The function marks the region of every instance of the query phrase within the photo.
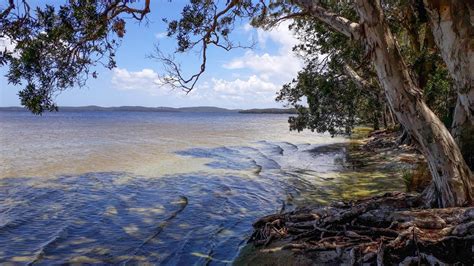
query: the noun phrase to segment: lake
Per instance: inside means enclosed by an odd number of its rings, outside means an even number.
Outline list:
[[[252,222],[261,216],[297,207],[309,202],[323,204],[335,199],[343,199],[353,195],[356,188],[361,187],[372,193],[394,180],[383,177],[375,184],[344,170],[347,139],[309,132],[290,132],[288,128],[288,115],[224,113],[145,112],[63,112],[34,116],[27,112],[13,112],[1,111],[0,116],[0,262],[47,264],[75,263],[122,264],[150,263],[172,265],[205,264],[229,264],[234,260],[252,232]]]

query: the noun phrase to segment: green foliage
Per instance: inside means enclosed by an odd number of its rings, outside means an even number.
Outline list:
[[[307,128],[313,131],[322,132],[328,132],[333,135],[344,133],[349,134],[356,121],[356,110],[358,105],[361,101],[360,92],[351,81],[342,78],[336,79],[332,73],[320,73],[314,72],[309,69],[305,69],[298,74],[297,80],[290,84],[285,85],[279,93],[277,100],[281,101],[285,101],[290,105],[296,108],[298,112],[298,117],[289,117],[290,129],[300,131]],[[304,96],[307,101],[309,107],[305,107],[299,104]]]
[[[427,82],[424,88],[424,96],[425,100],[430,107],[444,123],[449,129],[452,123],[454,109],[456,104],[456,92],[455,92],[452,79],[451,79],[447,70],[444,65],[440,65],[427,75]],[[439,64],[441,59],[438,59],[437,62]]]
[[[372,122],[379,119],[383,102],[383,97],[379,97],[381,90],[376,83],[369,81],[375,76],[369,64],[359,64],[364,61],[364,52],[361,47],[355,44],[345,36],[339,33],[329,30],[326,25],[315,20],[299,19],[291,27],[295,32],[300,42],[294,49],[305,61],[306,65],[294,81],[283,86],[278,94],[277,101],[283,102],[287,105],[298,110],[298,116],[289,118],[290,129],[300,131],[304,129],[320,132],[328,132],[332,135],[341,134],[350,134],[356,124]],[[327,1],[326,6],[331,8],[351,19],[356,20],[356,15],[350,4],[345,2]],[[362,88],[349,77],[344,69],[345,65],[356,66],[358,71],[368,82],[370,86],[366,88]]]
[[[300,131],[306,128],[320,132],[328,132],[333,135],[348,133],[357,124],[373,124],[376,129],[385,115],[386,102],[374,71],[366,55],[366,51],[343,35],[334,31],[325,24],[315,20],[304,18],[296,21],[292,26],[301,42],[294,49],[305,61],[306,66],[292,83],[285,85],[279,93],[277,99],[298,110],[298,116],[289,119],[291,129]],[[451,124],[453,110],[455,105],[456,95],[450,78],[445,65],[436,48],[427,21],[426,13],[420,0],[392,0],[383,2],[388,22],[400,46],[401,52],[415,79],[423,90],[425,99],[428,105],[447,125]],[[321,1],[322,6],[353,21],[358,20],[354,7],[349,1]],[[353,80],[343,69],[343,65],[350,65],[366,82],[363,88],[354,84]]]
[[[110,69],[115,67],[115,51],[119,44],[118,40],[125,34],[125,21],[117,17],[119,13],[117,9],[123,7],[124,3],[117,1],[71,1],[56,8],[49,5],[37,7],[33,10],[23,1],[24,12],[18,7],[8,12],[2,12],[0,16],[0,35],[8,38],[13,41],[16,46],[14,51],[1,51],[0,56],[0,64],[10,66],[7,75],[9,83],[16,85],[24,85],[24,89],[19,92],[20,102],[34,113],[39,114],[46,110],[52,111],[57,109],[54,100],[56,93],[76,85],[83,86],[89,76],[97,77],[97,73],[89,69],[97,64],[101,64]]]
[[[456,93],[454,89],[453,82],[449,74],[446,66],[435,44],[431,31],[427,22],[427,15],[421,0],[399,0],[392,3],[394,8],[387,10],[388,16],[392,31],[396,36],[400,49],[405,61],[412,71],[412,75],[417,82],[419,87],[423,90],[425,101],[433,112],[444,122],[447,127],[451,126],[453,112],[456,102]]]

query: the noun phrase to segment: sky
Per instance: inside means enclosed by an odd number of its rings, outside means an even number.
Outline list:
[[[88,105],[111,106],[166,106],[173,107],[196,106],[214,106],[226,108],[258,108],[283,107],[282,103],[275,102],[276,93],[286,83],[290,82],[302,67],[301,59],[292,52],[292,47],[298,42],[288,27],[288,23],[283,23],[270,31],[252,28],[247,21],[239,21],[232,34],[233,43],[250,44],[255,40],[256,44],[252,49],[239,49],[228,51],[215,47],[209,48],[207,68],[194,90],[187,94],[181,91],[158,85],[158,75],[164,74],[161,63],[149,58],[157,44],[163,51],[172,53],[176,47],[175,40],[166,37],[166,25],[161,18],[178,18],[182,8],[187,1],[183,0],[171,1],[159,0],[151,2],[151,12],[146,23],[127,20],[127,32],[116,54],[117,68],[110,70],[100,66],[94,69],[100,74],[97,79],[90,78],[85,87],[80,88],[76,87],[59,94],[55,99],[59,106],[83,106]],[[7,67],[3,66],[0,70],[0,106],[21,106],[17,93],[22,87],[8,84],[6,77]],[[197,72],[200,63],[198,50],[177,57],[185,72],[191,74]]]

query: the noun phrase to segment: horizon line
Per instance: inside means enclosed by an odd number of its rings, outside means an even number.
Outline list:
[[[124,105],[112,106],[90,105],[79,105],[77,106],[65,105],[63,106],[56,106],[59,108],[81,108],[88,107],[109,108],[134,107],[147,108],[168,108],[172,109],[191,108],[214,108],[230,110],[240,110],[261,109],[293,109],[295,108],[279,107],[265,107],[261,108],[257,107],[247,108],[234,108],[222,107],[210,105],[185,106],[176,107],[168,106],[153,106],[131,105]],[[0,106],[0,108],[20,108],[27,109],[25,106],[17,105],[13,106]]]

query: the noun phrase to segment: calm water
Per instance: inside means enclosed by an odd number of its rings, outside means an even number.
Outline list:
[[[133,264],[143,262],[174,265],[231,263],[251,233],[251,224],[257,217],[295,207],[307,201],[324,203],[329,200],[376,193],[394,179],[382,175],[375,181],[357,173],[344,171],[345,155],[344,139],[309,133],[289,132],[286,115],[219,113],[69,112],[50,114],[38,117],[25,112],[0,112],[0,262],[14,262],[24,264],[94,263]]]

